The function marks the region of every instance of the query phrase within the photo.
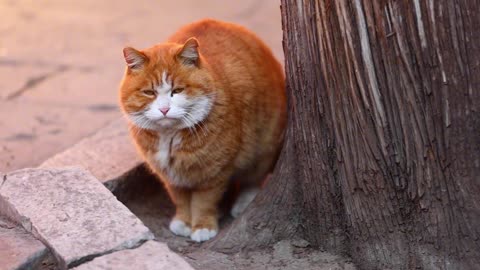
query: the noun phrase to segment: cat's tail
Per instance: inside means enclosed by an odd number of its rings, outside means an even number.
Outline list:
[[[244,211],[252,201],[253,201],[260,189],[260,188],[256,187],[253,187],[243,190],[237,198],[234,204],[231,209],[230,214],[235,218],[239,216],[240,214],[244,212]]]

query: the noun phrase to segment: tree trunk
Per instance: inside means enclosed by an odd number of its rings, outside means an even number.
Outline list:
[[[301,237],[320,248],[349,255],[361,269],[480,269],[480,15],[480,1],[476,0],[310,0],[282,0],[282,12],[289,107],[289,120],[284,148],[272,179],[242,217],[211,244],[213,249],[229,252],[266,246],[282,238]]]

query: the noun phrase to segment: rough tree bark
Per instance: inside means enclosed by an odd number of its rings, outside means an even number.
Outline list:
[[[244,215],[211,244],[211,248],[225,252],[230,252],[266,246],[282,238],[301,237],[320,248],[349,255],[361,269],[480,269],[480,15],[480,0],[297,0],[282,0],[282,12],[289,107],[289,121],[284,148],[272,179]]]

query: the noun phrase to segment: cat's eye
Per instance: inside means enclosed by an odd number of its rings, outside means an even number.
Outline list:
[[[156,94],[156,92],[152,90],[142,90],[142,93],[147,96],[150,97],[154,97]]]
[[[171,97],[172,96],[175,94],[181,93],[184,89],[185,88],[175,88],[177,89],[173,89],[171,93]]]

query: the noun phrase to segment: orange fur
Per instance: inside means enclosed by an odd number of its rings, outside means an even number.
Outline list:
[[[131,134],[139,151],[150,167],[160,178],[165,185],[177,208],[175,219],[182,221],[194,231],[202,229],[218,230],[218,204],[232,177],[244,182],[258,185],[272,169],[281,147],[286,120],[286,100],[284,78],[282,67],[265,44],[251,32],[240,26],[229,23],[212,20],[203,20],[183,27],[165,42],[139,52],[129,47],[124,50],[128,67],[121,85],[120,94],[120,103],[125,114],[129,115],[150,109],[157,97],[148,95],[141,90],[158,89],[162,83],[162,75],[166,74],[166,81],[171,81],[172,89],[180,89],[181,94],[171,94],[165,99],[199,97],[203,96],[211,98],[211,106],[206,117],[188,128],[183,128],[180,119],[160,119],[157,123],[166,123],[165,126],[156,126],[149,122],[147,129],[131,121]],[[168,169],[161,165],[160,144],[166,137],[169,143],[168,155]]]

